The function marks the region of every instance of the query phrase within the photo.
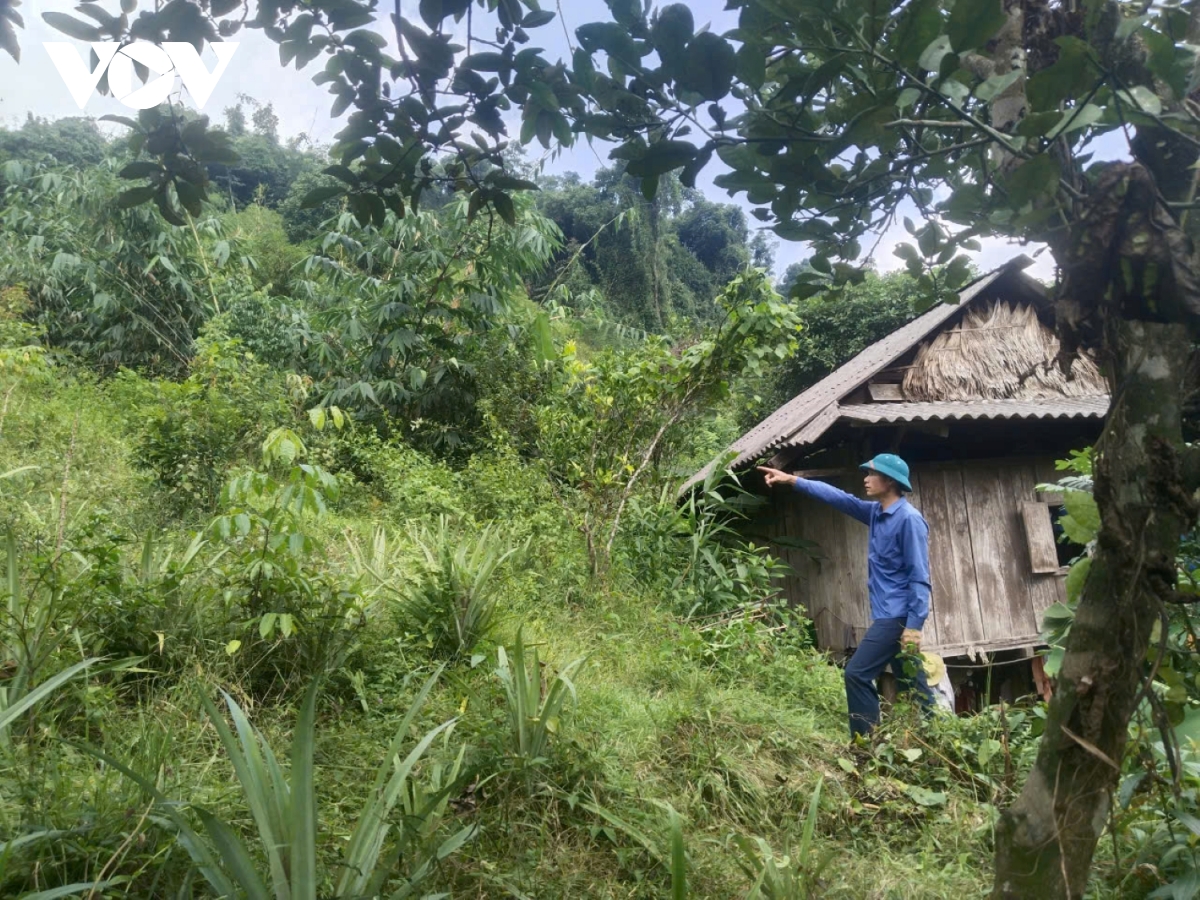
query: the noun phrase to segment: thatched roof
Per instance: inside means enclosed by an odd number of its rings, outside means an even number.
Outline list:
[[[1075,359],[1068,378],[1056,361],[1060,343],[1053,330],[1040,319],[1034,306],[998,298],[968,308],[958,322],[922,344],[903,380],[902,389],[905,400],[924,401],[1079,398],[1106,395],[1108,387],[1095,363],[1088,356]]]

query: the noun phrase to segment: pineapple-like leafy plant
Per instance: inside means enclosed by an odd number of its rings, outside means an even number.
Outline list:
[[[416,541],[422,557],[421,571],[403,588],[399,610],[402,626],[435,655],[449,658],[470,652],[491,634],[497,623],[501,566],[526,548],[509,545],[497,525],[488,525],[472,533],[458,534],[443,515],[435,528],[418,533]]]
[[[542,668],[536,647],[531,647],[528,661],[522,632],[518,630],[511,661],[504,647],[499,647],[496,674],[504,689],[513,752],[517,758],[527,763],[535,763],[545,759],[552,736],[558,732],[561,713],[569,696],[573,703],[578,699],[571,677],[587,658],[576,659],[559,671],[549,683],[544,683]]]

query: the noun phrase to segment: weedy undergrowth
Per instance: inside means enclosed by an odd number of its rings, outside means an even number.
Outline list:
[[[833,851],[817,853],[814,844],[814,836],[824,778],[819,778],[810,799],[800,842],[792,855],[777,856],[768,842],[759,837],[752,839],[740,835],[735,840],[744,857],[738,864],[754,880],[746,900],[805,900],[817,896],[820,876],[833,858]]]
[[[204,707],[234,770],[243,797],[253,819],[260,852],[255,855],[230,824],[202,806],[191,807],[201,821],[203,836],[193,828],[177,803],[163,796],[149,779],[97,752],[156,798],[160,821],[173,827],[203,878],[220,897],[244,896],[254,900],[316,900],[317,896],[344,900],[367,897],[408,898],[435,872],[437,865],[473,838],[479,827],[469,824],[438,843],[436,830],[425,827],[430,816],[441,818],[461,763],[461,754],[450,778],[440,778],[437,787],[415,785],[414,769],[436,738],[454,727],[453,718],[427,732],[402,759],[410,728],[442,671],[438,669],[425,683],[399,725],[383,759],[335,871],[326,873],[318,868],[320,836],[315,787],[316,706],[321,683],[313,680],[303,698],[292,740],[290,773],[285,774],[269,743],[231,696],[223,695],[234,730],[213,702],[204,697]],[[389,819],[398,804],[408,813],[396,829]],[[255,859],[265,857],[265,869]]]
[[[6,620],[0,627],[0,662],[7,670],[5,683],[0,688],[0,748],[10,746],[9,729],[13,722],[25,712],[51,695],[63,685],[101,660],[95,656],[75,663],[35,686],[39,674],[68,638],[57,622],[71,578],[39,579],[37,590],[25,591],[22,585],[18,544],[11,530],[5,540],[7,567],[4,588],[8,598],[4,610]]]

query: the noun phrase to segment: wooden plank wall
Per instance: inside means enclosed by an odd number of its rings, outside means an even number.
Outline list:
[[[1057,480],[1051,460],[1000,460],[914,466],[911,502],[922,512],[930,526],[932,610],[926,626],[927,648],[950,655],[1036,643],[1043,610],[1066,596],[1061,575],[1033,573],[1021,513],[1021,501],[1036,500],[1036,483]],[[803,495],[783,491],[772,494],[772,534],[783,534],[817,542],[824,557],[817,562],[795,549],[776,548],[796,572],[783,585],[788,600],[806,608],[815,624],[819,646],[838,652],[856,645],[870,623],[866,581],[867,527]],[[861,481],[856,475],[825,479],[861,496]]]
[[[866,561],[868,529],[860,523],[822,503],[792,492],[778,491],[772,494],[772,532],[811,541],[819,545],[822,558],[814,560],[805,551],[776,547],[776,552],[795,572],[784,580],[784,592],[790,602],[805,607],[815,624],[819,646],[837,651],[855,646],[869,625],[866,585],[867,572]],[[854,478],[821,479],[847,490]]]

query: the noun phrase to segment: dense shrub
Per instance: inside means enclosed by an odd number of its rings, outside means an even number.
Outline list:
[[[237,461],[245,458],[275,424],[287,421],[292,415],[280,375],[254,360],[236,341],[202,341],[188,377],[182,381],[148,380],[126,371],[113,383],[112,392],[135,409],[139,436],[136,447],[136,461],[154,476],[163,493],[161,499],[179,512],[191,507],[212,512],[229,469]]]

